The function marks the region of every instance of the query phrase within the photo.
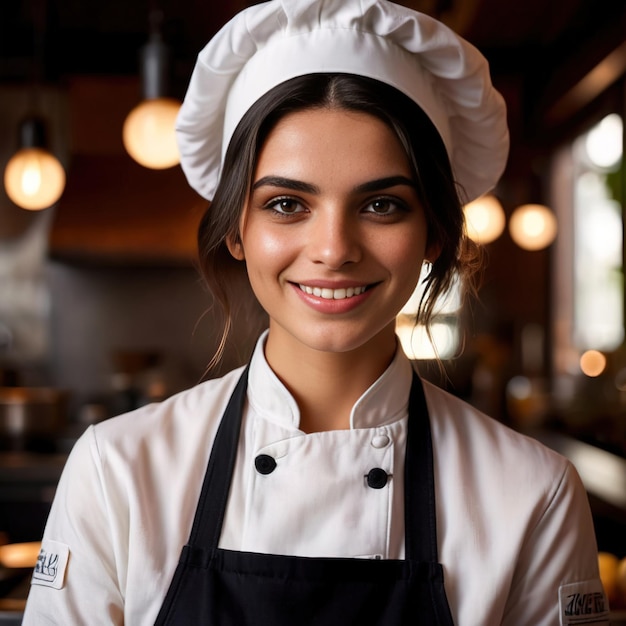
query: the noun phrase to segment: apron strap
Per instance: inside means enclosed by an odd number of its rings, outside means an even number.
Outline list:
[[[409,401],[409,414],[405,466],[405,551],[407,560],[438,563],[433,455],[429,416],[421,379],[414,371]],[[247,396],[248,370],[246,366],[235,388],[219,425],[211,453],[189,540],[190,546],[217,550],[236,459],[243,412]]]
[[[232,394],[219,425],[212,448],[188,544],[217,550],[237,455],[239,437],[243,412],[247,394],[248,374],[249,366],[246,366]]]
[[[438,562],[435,484],[432,441],[429,414],[421,379],[414,370],[410,394],[408,411],[409,415],[405,463],[405,553],[407,559],[434,563]]]

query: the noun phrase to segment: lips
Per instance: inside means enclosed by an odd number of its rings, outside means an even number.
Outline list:
[[[313,287],[302,284],[298,284],[299,289],[307,294],[329,300],[341,300],[360,295],[366,291],[367,286],[360,286],[341,288]]]

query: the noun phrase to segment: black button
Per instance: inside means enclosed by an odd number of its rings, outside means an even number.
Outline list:
[[[375,489],[381,489],[386,486],[389,476],[383,469],[379,468],[373,468],[365,477],[367,481],[368,487]]]
[[[266,475],[271,473],[276,469],[277,464],[274,458],[268,455],[262,454],[255,457],[255,466],[257,471],[261,474]]]

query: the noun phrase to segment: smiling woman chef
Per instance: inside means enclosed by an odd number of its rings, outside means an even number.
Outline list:
[[[508,139],[504,101],[491,85],[486,61],[477,50],[434,19],[384,0],[273,0],[240,12],[200,53],[177,124],[182,164],[191,185],[212,202],[199,231],[200,256],[207,283],[228,312],[231,271],[246,271],[252,289],[269,316],[269,329],[261,336],[249,365],[168,399],[90,428],[72,450],[49,518],[25,614],[24,624],[161,625],[429,624],[498,625],[609,624],[598,575],[595,539],[585,492],[574,469],[565,459],[494,421],[418,377],[398,346],[393,320],[415,288],[424,262],[430,267],[420,319],[427,323],[436,299],[457,275],[470,274],[475,258],[463,232],[462,204],[493,188],[507,159]]]

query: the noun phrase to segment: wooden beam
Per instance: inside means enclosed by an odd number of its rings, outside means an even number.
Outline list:
[[[546,125],[552,125],[563,121],[574,114],[597,97],[623,75],[626,71],[626,40],[600,62],[577,83],[554,103],[546,112],[544,118]]]

